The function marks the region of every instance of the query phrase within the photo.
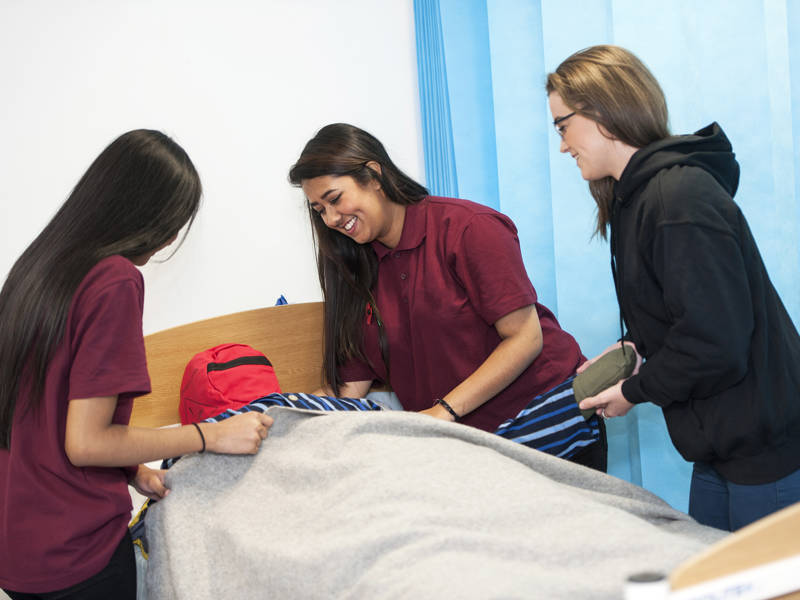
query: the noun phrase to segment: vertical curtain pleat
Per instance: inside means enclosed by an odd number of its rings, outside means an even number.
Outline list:
[[[420,103],[421,107],[423,140],[427,185],[432,194],[445,196],[458,197],[458,192],[449,99],[440,12],[438,0],[414,0]]]

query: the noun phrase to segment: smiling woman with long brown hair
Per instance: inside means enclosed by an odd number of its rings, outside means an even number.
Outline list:
[[[674,445],[686,460],[694,462],[688,512],[702,523],[728,530],[736,529],[800,499],[800,337],[771,282],[745,218],[733,199],[739,183],[739,169],[729,140],[716,122],[690,135],[669,136],[666,101],[656,78],[634,54],[617,46],[593,46],[568,57],[548,78],[546,86],[553,122],[561,138],[560,149],[574,158],[598,205],[597,231],[604,237],[609,230],[613,275],[622,319],[627,326],[626,339],[646,361],[637,374],[582,402],[582,408],[600,410],[608,417],[625,415],[634,405],[649,401],[661,407]]]
[[[516,229],[511,219],[483,205],[459,199],[435,197],[396,167],[379,140],[361,128],[342,123],[324,126],[305,146],[288,179],[305,193],[318,250],[318,270],[325,301],[324,336],[324,370],[330,393],[362,397],[375,381],[390,384],[404,408],[493,432],[605,471],[606,455],[601,419],[583,420],[570,391],[569,381],[584,358],[574,338],[561,329],[553,314],[538,301],[523,264]],[[566,384],[567,394],[545,398],[541,395]]]

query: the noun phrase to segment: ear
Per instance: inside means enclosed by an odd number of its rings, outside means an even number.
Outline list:
[[[380,178],[382,174],[382,169],[380,164],[376,161],[368,161],[365,166],[369,169],[373,171],[378,177],[372,181],[377,186],[376,189],[380,189],[381,187],[380,182]]]

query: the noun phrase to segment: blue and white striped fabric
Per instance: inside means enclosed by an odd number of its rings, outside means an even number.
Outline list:
[[[271,406],[278,406],[308,410],[327,411],[379,411],[383,408],[376,403],[366,399],[341,398],[324,396],[318,396],[302,393],[274,393],[251,402],[237,409],[229,409],[219,415],[205,419],[205,422],[219,422],[237,414],[255,411],[264,413]]]
[[[600,435],[598,418],[595,414],[588,420],[584,419],[577,405],[573,392],[572,384],[574,376],[550,390],[535,398],[515,417],[507,420],[494,433],[510,440],[562,458],[568,458],[598,440]]]

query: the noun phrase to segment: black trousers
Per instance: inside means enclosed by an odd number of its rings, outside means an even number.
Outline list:
[[[34,594],[16,592],[11,590],[4,590],[12,600],[107,600],[111,598],[115,600],[136,600],[136,571],[133,544],[128,530],[113,554],[107,566],[97,574],[80,583],[62,590],[44,593]]]
[[[603,418],[598,417],[600,434],[598,440],[570,458],[568,460],[605,473],[607,472],[608,446],[605,423]]]

